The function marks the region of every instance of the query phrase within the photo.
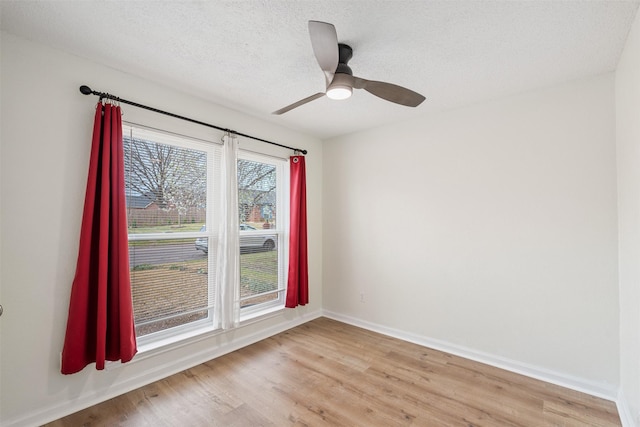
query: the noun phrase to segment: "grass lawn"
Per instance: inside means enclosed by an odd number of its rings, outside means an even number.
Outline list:
[[[206,258],[182,262],[152,265],[147,264],[132,268],[131,275],[135,323],[145,322],[158,318],[208,307],[208,266]],[[240,294],[242,298],[277,289],[278,283],[278,252],[274,250],[240,254]],[[136,327],[137,336],[140,336],[207,317],[207,313],[204,309],[195,313]],[[241,302],[244,306],[275,299],[278,295],[272,294]]]

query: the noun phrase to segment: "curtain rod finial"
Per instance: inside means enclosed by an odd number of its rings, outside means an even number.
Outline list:
[[[92,89],[85,85],[81,85],[79,89],[81,93],[85,95],[89,95],[93,93]]]

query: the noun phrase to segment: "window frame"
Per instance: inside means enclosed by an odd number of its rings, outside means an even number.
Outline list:
[[[171,233],[128,233],[128,242],[144,240],[169,240],[207,238],[209,248],[218,247],[218,230],[222,213],[215,205],[220,202],[224,190],[220,184],[223,179],[222,172],[222,159],[223,143],[130,122],[122,122],[129,138],[129,128],[133,129],[133,138],[139,138],[135,132],[142,132],[143,138],[157,143],[170,145],[185,149],[193,149],[207,152],[207,183],[205,231],[195,231]],[[240,234],[277,234],[278,280],[278,289],[260,294],[277,293],[278,297],[273,300],[245,307],[241,306],[242,300],[236,301],[239,311],[239,325],[279,311],[284,310],[289,252],[289,176],[288,171],[289,159],[259,151],[239,148],[236,161],[247,160],[273,165],[276,169],[276,228],[251,231],[239,231]],[[223,331],[218,324],[217,313],[221,302],[219,296],[215,295],[217,271],[215,270],[217,261],[217,250],[209,250],[207,254],[209,303],[206,309],[208,317],[147,334],[136,338],[140,353],[171,346],[192,338]],[[240,215],[240,205],[236,210]],[[246,298],[252,298],[259,295],[254,295]]]
[[[217,225],[219,221],[218,214],[214,208],[216,198],[219,198],[221,175],[221,159],[222,149],[221,144],[216,142],[129,122],[124,122],[122,127],[127,129],[127,134],[122,136],[127,138],[131,135],[135,138],[189,150],[195,150],[205,152],[207,156],[205,176],[207,180],[206,191],[205,222],[207,231],[198,231],[167,233],[128,233],[128,242],[154,240],[173,240],[207,238],[209,246],[217,245]],[[206,318],[201,319],[136,337],[137,343],[140,348],[156,347],[180,341],[189,337],[217,330],[215,314],[216,308],[219,301],[215,298],[216,276],[214,251],[209,251],[207,255],[207,281],[208,303],[206,307],[199,311],[207,311]],[[130,267],[130,275],[134,271]]]
[[[278,267],[278,286],[276,290],[240,299],[240,323],[284,308],[286,296],[286,290],[289,250],[288,234],[289,226],[289,176],[286,172],[289,160],[284,158],[256,152],[257,151],[238,149],[237,160],[245,160],[262,163],[274,166],[276,171],[276,207],[277,216],[275,229],[271,228],[262,230],[248,231],[240,231],[240,236],[247,235],[277,235]],[[277,293],[278,297],[274,300],[245,307],[241,306],[242,301],[271,293]],[[238,210],[239,215],[241,207],[239,203]]]

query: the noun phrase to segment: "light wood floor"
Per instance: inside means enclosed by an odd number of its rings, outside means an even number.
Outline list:
[[[320,318],[250,346],[51,423],[47,426],[239,426],[527,426],[621,426],[614,403],[502,370],[324,318]]]

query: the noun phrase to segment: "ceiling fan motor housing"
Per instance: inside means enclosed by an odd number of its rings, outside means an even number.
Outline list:
[[[339,53],[339,62],[334,74],[334,76],[327,88],[327,95],[333,99],[344,99],[350,95],[354,86],[353,74],[351,68],[347,65],[348,61],[352,58],[353,54],[352,48],[346,44],[338,43]],[[336,89],[340,91],[341,95],[336,96]]]
[[[341,43],[338,44],[339,52],[339,62],[345,64],[349,62],[353,55],[353,51],[351,47],[348,45]]]
[[[335,72],[338,73],[343,73],[351,75],[353,74],[351,68],[347,64],[353,55],[353,51],[351,47],[345,44],[340,43],[338,44],[339,52],[339,62]]]

